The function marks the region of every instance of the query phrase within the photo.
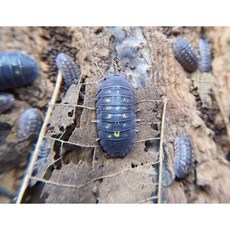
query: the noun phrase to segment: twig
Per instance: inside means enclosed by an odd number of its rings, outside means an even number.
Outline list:
[[[39,136],[35,149],[32,155],[31,156],[30,161],[27,168],[26,172],[21,185],[17,198],[16,203],[21,203],[23,196],[27,187],[29,183],[30,178],[32,174],[34,165],[37,159],[39,153],[40,147],[42,143],[44,136],[46,132],[47,126],[48,123],[52,112],[54,108],[54,105],[56,101],[58,95],[62,80],[62,76],[60,71],[59,70],[57,77],[57,79],[53,93],[44,121]]]
[[[166,108],[167,100],[165,97],[164,103],[162,119],[161,134],[160,142],[159,159],[159,175],[158,192],[158,203],[161,203],[161,195],[162,179],[162,173],[163,157],[163,147],[164,131],[165,120],[166,112]]]

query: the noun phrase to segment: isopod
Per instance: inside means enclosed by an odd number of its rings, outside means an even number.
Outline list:
[[[177,136],[174,145],[175,155],[174,164],[174,168],[177,178],[182,178],[186,177],[189,173],[192,167],[192,146],[191,141],[188,135],[186,134],[182,134],[184,135]]]
[[[29,108],[23,112],[19,119],[17,133],[17,137],[19,140],[23,140],[28,138],[32,136],[33,134],[33,137],[37,138],[38,136],[43,123],[43,117],[39,110],[35,108]]]
[[[192,45],[187,39],[181,37],[177,39],[173,45],[173,52],[176,59],[183,67],[185,70],[189,72],[193,72],[197,69],[198,65],[198,56],[195,50]]]
[[[38,66],[35,60],[31,57],[25,54],[18,51],[1,51],[0,54],[0,89],[16,88],[17,87],[23,86],[29,84],[36,79],[39,74],[39,71]]]
[[[133,146],[136,132],[135,128],[136,126],[136,108],[135,104],[136,100],[134,90],[129,82],[125,78],[124,76],[117,74],[113,74],[115,75],[106,76],[105,79],[100,86],[97,92],[96,100],[97,118],[97,126],[100,143],[103,149],[109,156],[114,157],[123,157],[127,155]]]
[[[81,72],[77,65],[76,65],[71,57],[64,53],[60,53],[56,58],[56,64],[59,70],[61,71],[63,79],[65,83],[68,87],[72,85],[77,83],[80,77]]]
[[[207,40],[202,38],[199,41],[200,53],[199,68],[201,72],[209,72],[211,69],[211,49],[209,44]]]
[[[0,114],[6,111],[11,108],[14,103],[14,98],[12,94],[6,93],[0,93]]]

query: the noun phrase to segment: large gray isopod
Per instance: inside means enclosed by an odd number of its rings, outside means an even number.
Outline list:
[[[197,69],[198,65],[198,56],[195,50],[190,42],[186,39],[182,37],[179,37],[175,42],[173,45],[173,52],[176,59],[183,67],[185,70],[189,72],[193,72]]]

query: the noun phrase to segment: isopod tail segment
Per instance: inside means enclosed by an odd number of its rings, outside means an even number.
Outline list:
[[[125,76],[118,74],[112,74],[104,77],[103,81],[99,87],[96,96],[96,101],[97,119],[92,122],[97,122],[98,135],[100,143],[104,151],[111,157],[123,157],[127,155],[130,151],[133,146],[136,132],[136,98],[134,90],[131,85],[125,77]]]

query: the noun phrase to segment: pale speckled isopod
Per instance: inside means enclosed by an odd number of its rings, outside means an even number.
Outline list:
[[[43,123],[43,117],[41,113],[38,109],[34,108],[29,108],[23,112],[19,119],[17,133],[17,137],[20,141],[21,140],[28,138],[32,135],[37,138],[38,136]]]
[[[14,98],[12,94],[6,93],[0,93],[0,114],[6,111],[12,107],[14,103]]]
[[[198,65],[198,56],[195,50],[190,42],[186,39],[182,37],[179,37],[175,42],[173,45],[173,52],[176,59],[183,67],[185,70],[189,72],[193,72],[197,69]]]
[[[65,83],[68,87],[74,84],[78,83],[81,73],[80,69],[76,65],[71,57],[64,53],[60,53],[56,58],[56,64],[59,70],[60,71],[61,71],[63,79]]]
[[[3,89],[14,88],[22,86],[29,84],[36,79],[39,73],[38,65],[37,64],[35,60],[31,57],[25,54],[18,51],[1,51],[0,54],[0,87],[1,91]]]
[[[199,67],[200,71],[203,72],[209,72],[211,69],[211,58],[212,60],[211,53],[211,48],[207,40],[202,38],[199,41],[200,54]]]
[[[186,177],[189,173],[192,167],[193,162],[192,157],[193,159],[192,152],[192,144],[190,138],[187,134],[182,134],[184,135],[177,136],[175,141],[174,144],[175,156],[174,163],[174,167],[175,173],[177,178],[182,178]]]
[[[100,143],[103,149],[109,156],[114,157],[122,157],[126,156],[131,149],[134,143],[135,136],[136,130],[135,131],[136,123],[136,109],[135,102],[136,100],[134,91],[130,83],[126,80],[124,76],[117,74],[113,74],[115,75],[106,76],[105,79],[100,86],[97,92],[96,100],[97,100],[96,106],[97,112],[97,124],[98,132]]]

